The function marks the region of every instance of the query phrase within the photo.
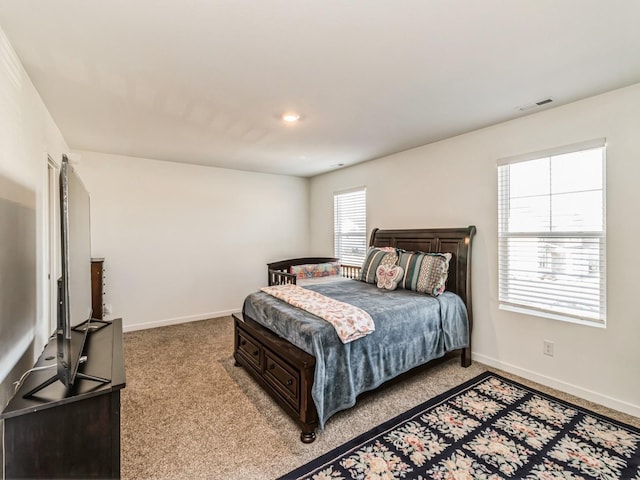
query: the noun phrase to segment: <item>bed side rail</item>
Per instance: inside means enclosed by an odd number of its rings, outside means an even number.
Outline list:
[[[291,284],[296,284],[296,275],[286,272],[272,269],[268,269],[268,285],[270,286],[274,285]]]
[[[347,265],[341,264],[341,276],[346,278],[353,279],[360,279],[361,271],[361,266]]]

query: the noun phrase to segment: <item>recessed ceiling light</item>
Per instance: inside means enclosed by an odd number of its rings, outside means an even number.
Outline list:
[[[300,119],[300,115],[296,113],[292,112],[287,112],[289,113],[284,113],[281,118],[285,122],[290,124],[295,123]]]

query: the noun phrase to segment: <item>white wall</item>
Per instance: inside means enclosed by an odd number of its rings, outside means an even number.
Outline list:
[[[474,359],[624,411],[640,417],[640,381],[638,376],[640,363],[640,315],[637,304],[640,281],[640,250],[637,244],[640,234],[640,210],[638,196],[640,180],[640,86],[633,86],[359,165],[313,178],[311,182],[311,249],[313,254],[332,254],[332,196],[334,191],[363,185],[367,187],[368,228],[452,227],[476,224],[478,231],[473,250]],[[497,159],[603,137],[607,137],[607,271],[608,297],[607,328],[603,329],[556,321],[499,310],[497,298]],[[544,338],[555,342],[555,357],[543,356],[542,349]]]
[[[25,192],[28,197],[35,198],[35,256],[36,263],[35,282],[32,287],[35,292],[35,310],[23,318],[6,318],[6,305],[0,305],[1,316],[0,321],[0,407],[4,406],[9,397],[11,382],[19,377],[24,369],[29,368],[40,353],[50,334],[48,282],[48,235],[47,224],[48,220],[47,177],[47,154],[59,162],[67,147],[63,138],[30,80],[3,31],[0,28],[0,177],[5,178],[4,189],[11,185]],[[8,285],[11,279],[4,277],[8,272],[0,271],[0,285]],[[1,243],[0,255],[11,255],[6,243]],[[0,195],[7,195],[8,191],[1,191]]]
[[[126,331],[225,315],[241,308],[244,296],[266,284],[266,262],[307,254],[309,242],[308,180],[296,177],[263,174],[88,152],[78,152],[78,170],[91,194],[92,256],[105,258],[106,282],[104,303],[112,305],[112,316],[122,317]]]

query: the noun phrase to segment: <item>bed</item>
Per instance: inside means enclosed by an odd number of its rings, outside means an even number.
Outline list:
[[[347,344],[341,343],[327,322],[262,292],[252,293],[246,298],[242,314],[234,314],[234,358],[237,366],[242,366],[278,403],[301,426],[301,440],[306,443],[314,442],[317,428],[323,428],[330,415],[354,405],[359,394],[373,389],[405,372],[443,356],[459,354],[463,368],[471,365],[471,332],[473,321],[471,302],[471,248],[475,226],[460,228],[392,230],[373,229],[369,244],[373,247],[391,247],[408,251],[451,254],[446,291],[436,297],[401,289],[389,291],[355,279],[360,277],[359,267],[343,266],[341,276],[349,280],[304,286],[308,289],[367,310],[373,318],[377,330],[371,334]],[[311,257],[280,261],[268,264],[268,285],[295,284],[298,279],[289,271],[293,266],[336,261],[328,257]]]

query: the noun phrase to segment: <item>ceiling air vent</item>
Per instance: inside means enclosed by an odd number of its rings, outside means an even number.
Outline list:
[[[517,107],[518,110],[522,111],[526,111],[537,108],[542,106],[547,105],[553,102],[553,98],[549,97],[544,99],[535,102],[535,103],[525,105]]]

